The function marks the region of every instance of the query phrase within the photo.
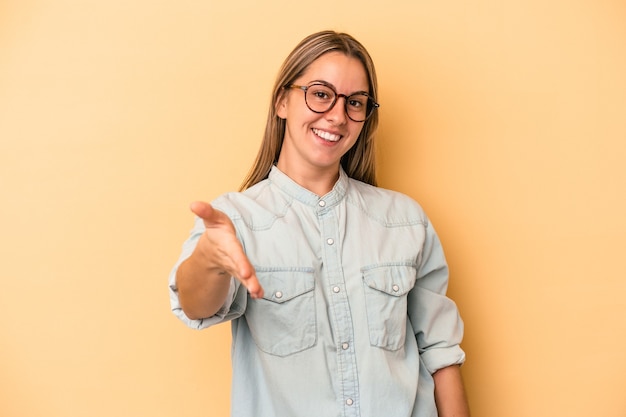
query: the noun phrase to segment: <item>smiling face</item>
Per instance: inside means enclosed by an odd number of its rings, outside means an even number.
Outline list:
[[[287,89],[283,97],[277,104],[277,115],[286,121],[284,138],[277,166],[282,171],[301,185],[314,191],[308,184],[325,180],[331,188],[338,176],[341,157],[356,143],[364,123],[351,120],[345,113],[345,97],[339,97],[333,108],[324,113],[315,113],[307,107],[304,94],[301,89]],[[300,78],[294,80],[294,84],[306,86],[317,81],[331,85],[340,94],[350,95],[355,92],[368,91],[368,79],[363,64],[357,59],[338,52],[331,52],[323,55],[312,63]]]

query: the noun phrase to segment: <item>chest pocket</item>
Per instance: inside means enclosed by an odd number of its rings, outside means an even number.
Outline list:
[[[248,299],[247,307],[245,315],[253,338],[258,348],[267,353],[279,356],[285,356],[305,350],[315,345],[317,339],[314,291],[314,278],[313,269],[273,269],[265,271],[261,269],[256,270],[257,277],[264,290],[265,296],[261,299]]]
[[[407,319],[408,315],[407,306],[407,293],[415,286],[416,276],[416,271],[414,267],[409,265],[387,265],[363,270],[362,274],[364,286],[369,333],[371,345],[390,350],[397,350],[404,346],[406,335]]]

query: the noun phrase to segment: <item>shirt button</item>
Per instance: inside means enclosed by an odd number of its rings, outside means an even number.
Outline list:
[[[335,293],[339,293],[340,291],[340,287],[338,286],[336,286],[332,288],[332,291]]]
[[[282,298],[283,294],[281,291],[277,291],[275,294],[275,297],[279,299]]]
[[[346,404],[349,406],[353,405],[353,400],[349,398],[346,400]]]
[[[349,348],[349,344],[347,342],[343,342],[341,346],[343,350],[347,350]]]
[[[334,243],[334,239],[330,238],[328,238],[326,242],[327,242],[328,245],[333,245]]]
[[[392,287],[392,288],[394,292],[398,292],[399,290],[399,286],[395,284]]]
[[[321,207],[325,207],[326,204],[324,200],[320,200],[318,203],[319,206]]]

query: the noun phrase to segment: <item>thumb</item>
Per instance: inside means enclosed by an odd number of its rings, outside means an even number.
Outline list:
[[[190,204],[190,210],[196,215],[201,218],[207,223],[222,223],[223,219],[221,215],[221,212],[213,208],[211,204],[204,202],[200,201],[196,201]]]

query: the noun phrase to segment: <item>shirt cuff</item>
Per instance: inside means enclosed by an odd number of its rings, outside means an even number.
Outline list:
[[[465,361],[465,353],[459,345],[442,348],[431,348],[421,353],[421,357],[426,367],[431,374],[433,374],[437,371],[446,367],[454,365],[462,365]]]

